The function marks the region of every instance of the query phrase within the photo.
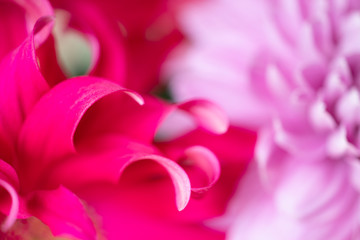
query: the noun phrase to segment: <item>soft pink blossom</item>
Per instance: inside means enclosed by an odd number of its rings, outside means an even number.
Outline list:
[[[179,21],[188,39],[188,43],[178,50],[166,70],[172,77],[171,88],[177,100],[181,101],[197,97],[204,97],[216,102],[225,108],[231,119],[232,124],[258,130],[259,134],[256,150],[256,161],[240,182],[237,194],[229,204],[227,214],[222,218],[212,223],[215,228],[225,230],[229,239],[273,239],[296,240],[305,239],[320,240],[329,239],[333,240],[356,239],[360,238],[360,194],[359,127],[360,121],[359,72],[360,10],[358,1],[317,1],[294,0],[252,1],[216,0],[212,1],[200,1],[190,4],[179,13]]]

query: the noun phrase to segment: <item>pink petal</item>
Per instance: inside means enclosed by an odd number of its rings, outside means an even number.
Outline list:
[[[11,199],[11,204],[10,209],[6,212],[8,207],[7,206],[3,206],[3,204],[0,204],[0,211],[5,214],[7,215],[7,216],[0,226],[0,230],[4,232],[8,230],[13,224],[17,218],[18,213],[19,209],[19,198],[16,189],[17,189],[19,184],[18,181],[17,175],[14,169],[8,164],[0,159],[0,188],[3,188],[9,195]]]
[[[93,142],[88,142],[86,148],[80,148],[82,153],[59,163],[47,170],[48,182],[54,184],[64,184],[72,189],[78,189],[89,184],[99,182],[107,182],[115,184],[118,183],[120,176],[129,165],[142,160],[151,160],[163,167],[168,173],[173,183],[175,191],[177,207],[179,211],[183,210],[189,201],[191,189],[190,185],[190,181],[184,170],[175,162],[163,156],[156,155],[157,151],[150,146],[145,145],[123,137],[115,136],[107,136]],[[189,154],[196,154],[197,149],[193,149]]]
[[[120,170],[133,158],[134,154],[153,154],[158,153],[154,147],[137,142],[126,137],[120,136],[114,134],[112,135],[100,136],[96,138],[90,138],[83,142],[77,146],[78,153],[71,157],[67,157],[61,161],[55,163],[50,166],[45,173],[48,180],[45,187],[54,187],[61,184],[72,190],[74,190],[92,183],[99,182],[108,182],[116,185],[119,182]]]
[[[0,43],[0,59],[11,51],[18,47],[21,43],[27,36],[27,32],[25,24],[25,17],[23,13],[23,9],[15,3],[8,1],[2,1],[0,4],[0,14],[1,18],[0,23],[0,32],[2,36],[7,36],[1,38]]]
[[[55,236],[73,237],[81,239],[95,239],[96,233],[92,222],[86,212],[83,205],[76,195],[63,187],[57,188],[59,189],[47,191],[38,191],[31,194],[27,200],[27,209],[30,214],[38,218],[49,227]]]
[[[19,181],[16,172],[13,167],[4,161],[0,159],[0,178],[7,182],[13,186],[17,189],[19,186]]]
[[[191,164],[196,165],[205,172],[208,178],[208,182],[205,186],[201,187],[192,187],[192,192],[199,194],[203,193],[207,191],[218,181],[220,174],[220,166],[219,161],[215,155],[208,149],[204,147],[200,146],[195,146],[189,148],[185,150],[185,155],[187,159]]]
[[[176,240],[187,239],[191,240],[202,239],[214,240],[217,239],[224,239],[224,234],[207,228],[199,222],[189,221],[182,221],[180,215],[187,211],[187,207],[180,213],[172,207],[173,196],[170,196],[172,191],[167,188],[171,186],[171,182],[157,181],[138,185],[132,185],[128,188],[120,190],[119,186],[114,186],[102,184],[84,188],[80,195],[87,202],[93,207],[98,215],[101,216],[102,224],[106,239],[112,240],[123,239],[132,239],[136,240],[145,239],[172,239]]]
[[[233,194],[237,185],[238,181],[245,171],[248,164],[253,159],[256,136],[255,133],[235,127],[230,127],[228,131],[222,135],[215,135],[207,131],[198,129],[172,141],[157,143],[157,146],[168,156],[173,159],[178,159],[181,165],[185,149],[189,149],[196,144],[207,148],[213,152],[219,160],[221,165],[221,174],[217,182],[200,198],[192,198],[180,217],[189,221],[201,221],[218,216],[224,213],[225,209],[230,198]],[[203,176],[197,171],[192,171],[191,167],[186,167],[185,162],[182,165],[187,172],[193,186],[193,182],[198,183],[198,178]],[[206,176],[205,181],[201,182],[204,185],[209,183],[210,177]],[[193,194],[192,196],[197,196]]]
[[[164,117],[164,116],[172,107],[167,104],[152,97],[144,97],[145,104],[141,106],[137,103],[142,103],[142,101],[136,102],[129,98],[125,98],[120,95],[113,95],[103,99],[94,105],[85,115],[80,123],[75,136],[75,142],[80,142],[89,138],[93,138],[99,135],[103,135],[106,133],[116,133],[129,138],[146,143],[152,143],[158,124]],[[119,107],[114,112],[114,103],[117,103]]]
[[[47,0],[33,1],[35,0],[30,0],[28,1],[2,1],[0,4],[0,14],[1,18],[0,31],[1,35],[7,37],[2,37],[0,41],[0,59],[8,53],[13,50],[21,44],[26,38],[32,32],[36,22],[40,17],[53,15],[52,8]],[[45,40],[51,29],[49,28],[45,28],[44,33],[38,34],[36,38],[39,38],[39,43]]]
[[[4,139],[11,147],[17,137],[21,126],[25,118],[38,100],[49,88],[46,82],[40,73],[35,54],[34,37],[41,29],[49,27],[50,18],[41,18],[36,24],[34,28],[34,33],[24,41],[22,45],[11,54],[4,58],[0,65],[0,107],[1,111],[0,120],[0,124],[4,130],[0,132],[3,136],[0,136],[0,139]]]
[[[169,174],[172,180],[175,189],[176,199],[176,204],[179,211],[181,211],[185,208],[189,201],[191,192],[190,181],[186,173],[181,167],[171,160],[161,156],[157,155],[145,155],[140,157],[136,157],[132,159],[122,168],[120,172],[121,172],[129,165],[134,162],[142,160],[152,160],[159,164],[165,168]]]
[[[196,119],[200,126],[201,126],[213,133],[220,134],[224,133],[228,130],[229,123],[228,119],[226,115],[220,108],[208,101],[202,100],[195,100],[189,101],[178,105],[178,108],[185,111],[189,113]]]
[[[9,183],[5,181],[0,178],[0,184],[1,188],[3,188],[7,191],[11,198],[11,206],[8,214],[4,221],[1,225],[0,230],[4,232],[8,230],[13,225],[17,218],[17,216],[19,209],[19,200],[18,195],[15,189]]]
[[[49,91],[38,103],[27,119],[23,126],[19,140],[19,151],[22,158],[23,169],[25,174],[31,174],[28,179],[35,180],[37,174],[43,169],[38,168],[38,164],[45,164],[65,155],[71,153],[75,152],[73,139],[77,126],[87,110],[96,102],[102,98],[116,92],[130,93],[129,97],[134,97],[136,94],[119,86],[119,85],[103,79],[92,77],[78,77],[62,82]],[[135,101],[141,101],[141,97],[137,96]]]
[[[27,29],[29,33],[33,31],[33,29],[36,29],[36,25],[38,25],[37,21],[38,22],[40,18],[54,16],[53,9],[48,0],[44,0],[36,1],[35,0],[29,1],[21,1],[17,0],[16,2],[23,7],[26,11],[26,23]],[[37,46],[44,42],[50,33],[52,29],[52,23],[46,27],[39,29],[39,33],[36,34],[34,38],[35,38],[35,45]]]
[[[51,34],[48,39],[36,50],[37,57],[38,57],[40,68],[42,74],[50,86],[54,86],[60,82],[66,79],[65,75],[59,66],[56,51],[54,38]]]

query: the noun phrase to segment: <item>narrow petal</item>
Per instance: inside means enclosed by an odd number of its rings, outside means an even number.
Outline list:
[[[183,169],[177,164],[171,160],[161,156],[157,155],[145,155],[140,157],[136,157],[132,159],[122,168],[120,172],[121,172],[129,165],[134,162],[142,160],[152,160],[159,164],[165,168],[169,174],[172,180],[175,189],[176,199],[176,204],[179,211],[181,211],[185,208],[188,203],[190,199],[191,189],[190,181],[187,175]]]
[[[0,205],[0,211],[7,216],[4,221],[0,224],[0,230],[4,232],[8,230],[13,224],[17,218],[18,213],[19,209],[19,198],[16,189],[17,189],[19,184],[18,182],[18,178],[14,169],[8,164],[0,159],[0,189],[3,188],[9,195],[11,199],[11,203],[10,208],[7,206]],[[8,209],[9,208],[8,212],[4,209]]]
[[[20,128],[25,118],[38,100],[49,88],[46,82],[40,72],[35,55],[34,36],[38,32],[43,28],[48,28],[52,20],[46,17],[39,19],[34,28],[34,33],[24,41],[22,45],[4,59],[0,64],[0,123],[1,127],[4,131],[0,132],[4,136],[0,136],[9,146],[13,145],[16,138],[19,133]]]
[[[0,186],[6,190],[7,191],[11,198],[11,206],[8,214],[4,221],[1,225],[0,230],[4,232],[6,231],[13,225],[17,218],[17,216],[19,209],[19,200],[18,195],[15,189],[9,183],[5,181],[0,178]]]
[[[1,1],[0,6],[0,35],[7,37],[2,37],[0,41],[0,59],[20,45],[32,32],[37,20],[41,17],[45,16],[49,16],[54,15],[50,3],[46,0],[29,0],[27,1]],[[38,34],[37,38],[39,38],[39,44],[46,39],[52,28],[45,28],[43,33]]]
[[[220,165],[219,161],[215,155],[208,149],[204,147],[200,146],[194,146],[185,150],[185,155],[190,163],[197,166],[205,172],[208,178],[208,182],[205,186],[201,187],[194,187],[190,190],[194,193],[200,194],[207,191],[216,183],[219,178],[220,174]]]

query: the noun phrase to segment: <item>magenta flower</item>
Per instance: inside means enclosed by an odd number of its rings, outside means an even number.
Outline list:
[[[166,0],[144,1],[118,1],[108,0],[102,1],[92,0],[86,1],[50,0],[55,12],[59,15],[57,23],[62,21],[61,25],[54,35],[54,40],[51,36],[45,45],[38,50],[38,54],[43,57],[44,64],[48,65],[42,70],[48,81],[57,83],[67,76],[73,76],[70,70],[66,69],[66,65],[71,65],[71,60],[65,64],[60,61],[64,74],[58,66],[54,66],[56,60],[55,47],[61,45],[59,39],[75,32],[89,48],[91,59],[86,74],[102,77],[112,80],[126,87],[142,93],[147,93],[158,88],[160,67],[170,50],[180,42],[182,36],[176,27],[173,15],[173,4]],[[79,64],[83,65],[85,61],[77,62],[73,60],[73,65]],[[76,51],[76,47],[67,51]],[[58,54],[57,58],[61,59]],[[53,50],[49,50],[52,46]]]
[[[204,97],[216,102],[225,108],[234,125],[247,127],[259,131],[259,139],[257,143],[255,162],[248,170],[224,217],[212,223],[215,228],[225,230],[229,239],[292,239],[333,240],[356,239],[360,238],[360,202],[359,119],[360,103],[358,80],[360,50],[357,43],[360,39],[360,17],[359,4],[355,1],[305,1],[297,0],[251,1],[217,0],[213,1],[200,1],[189,5],[179,13],[179,20],[190,43],[179,50],[166,70],[172,74],[172,90],[177,99],[181,101],[195,97]]]
[[[210,139],[215,137],[208,132],[217,134],[227,132],[228,121],[222,111],[208,101],[194,100],[178,104],[169,104],[150,96],[141,96],[135,92],[124,88],[113,81],[91,76],[77,77],[64,80],[55,76],[57,63],[43,61],[54,60],[52,38],[47,39],[54,19],[46,13],[36,22],[30,22],[34,28],[17,47],[12,45],[3,52],[10,52],[0,60],[0,199],[1,238],[22,237],[32,237],[47,238],[53,235],[81,239],[117,239],[121,238],[130,239],[184,239],[218,239],[224,237],[221,233],[205,228],[201,222],[222,212],[212,201],[202,205],[202,200],[190,199],[191,193],[199,197],[217,182],[220,172],[220,166],[216,156],[206,147],[215,148],[206,139],[195,143],[198,137],[189,138],[154,144],[154,137],[161,122],[173,111],[182,111],[198,123],[200,133],[192,133],[199,136],[208,134]],[[240,154],[245,163],[238,165],[243,168],[252,153],[252,143],[247,151]],[[109,66],[95,65],[100,72]],[[232,143],[231,134],[223,137]],[[254,141],[253,133],[247,133],[250,140]],[[191,211],[185,210],[179,214],[189,203]],[[217,199],[213,193],[208,199]],[[242,130],[232,130],[234,135]],[[43,50],[50,46],[48,53]]]

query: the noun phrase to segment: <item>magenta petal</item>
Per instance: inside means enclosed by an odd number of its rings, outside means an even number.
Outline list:
[[[23,13],[23,9],[15,3],[8,1],[2,1],[0,4],[0,32],[1,36],[7,36],[5,37],[1,37],[0,44],[0,59],[15,48],[20,45],[22,41],[26,38],[27,34],[25,23],[25,17]]]
[[[7,215],[7,216],[4,221],[0,224],[0,230],[4,232],[8,230],[13,224],[17,218],[17,216],[19,209],[19,198],[17,192],[15,188],[18,187],[18,181],[17,176],[14,169],[9,165],[5,162],[0,159],[0,189],[4,189],[9,195],[11,199],[11,204],[10,208],[7,213],[4,208],[9,208],[6,206],[2,206],[2,203],[0,203],[0,212],[1,212]]]
[[[1,37],[0,44],[0,59],[8,53],[13,50],[21,44],[32,31],[35,24],[38,19],[43,16],[48,16],[53,15],[53,12],[51,6],[47,0],[30,0],[26,1],[1,1],[0,6],[0,35],[5,37]],[[43,42],[52,29],[47,27],[42,33],[37,35],[38,43]]]
[[[78,189],[89,184],[101,182],[118,183],[120,177],[126,168],[133,163],[143,160],[151,160],[157,163],[167,171],[173,183],[175,189],[177,209],[180,211],[185,208],[189,200],[191,192],[190,180],[184,170],[175,162],[167,158],[155,154],[156,150],[148,146],[130,140],[125,138],[117,137],[106,137],[94,144],[90,144],[89,148],[93,148],[92,152],[87,151],[66,161],[54,166],[49,173],[49,177],[52,183],[62,183],[68,186],[72,189]]]
[[[76,195],[63,187],[59,187],[58,189],[49,191],[38,191],[31,194],[27,201],[28,212],[32,215],[40,219],[44,224],[48,225],[52,232],[56,236],[64,236],[73,237],[81,239],[95,239],[96,234],[94,226],[87,214],[83,205]]]
[[[76,129],[81,119],[87,110],[98,100],[110,94],[121,91],[138,101],[142,104],[142,98],[129,90],[124,89],[120,86],[112,82],[103,79],[92,77],[79,77],[64,81],[53,88],[40,100],[25,122],[20,135],[19,142],[19,150],[22,157],[22,164],[26,164],[27,168],[27,174],[31,174],[33,180],[40,170],[38,164],[44,164],[61,157],[67,154],[75,152],[74,144],[73,140]]]
[[[15,171],[12,166],[7,163],[4,161],[0,159],[0,178],[9,183],[16,188],[20,187],[19,186],[19,182],[18,177]]]
[[[107,182],[112,184],[116,184],[119,182],[120,170],[132,159],[134,154],[138,153],[147,154],[152,154],[157,153],[153,147],[136,142],[124,137],[116,135],[108,135],[95,138],[90,138],[78,145],[77,146],[78,153],[72,157],[67,157],[62,161],[56,162],[47,169],[46,173],[49,180],[48,183],[57,185],[61,184],[72,190],[76,190],[89,184],[100,182]],[[51,185],[48,187],[56,187]]]
[[[121,172],[129,165],[134,162],[142,160],[152,160],[159,164],[165,168],[169,174],[172,180],[175,189],[176,199],[176,204],[179,211],[183,210],[186,206],[190,200],[191,188],[190,181],[187,175],[183,169],[177,164],[171,160],[161,156],[157,155],[145,155],[133,158],[122,168],[120,172]]]
[[[191,189],[193,193],[201,194],[207,191],[216,183],[219,178],[220,174],[220,164],[216,156],[208,149],[204,147],[200,146],[194,146],[185,150],[185,155],[190,163],[197,166],[205,172],[208,178],[208,183],[206,186],[200,187],[194,187]]]
[[[0,184],[1,188],[3,188],[7,191],[11,198],[11,206],[8,215],[4,221],[1,225],[1,231],[7,231],[13,224],[16,221],[18,212],[19,210],[19,199],[17,193],[13,187],[9,183],[5,181],[0,178]]]
[[[43,28],[48,28],[49,18],[41,18],[36,24],[34,28],[34,33],[29,38],[24,41],[22,45],[11,54],[4,58],[0,65],[0,124],[4,131],[0,133],[5,136],[0,136],[1,139],[11,145],[12,145],[17,137],[21,126],[25,118],[38,100],[49,88],[41,73],[40,73],[35,54],[34,38],[34,34]]]
[[[33,27],[35,29],[38,24],[39,19],[43,17],[47,17],[52,16],[54,15],[52,6],[50,4],[48,0],[32,0],[28,1],[17,1],[17,3],[23,7],[25,9],[26,13],[27,28],[29,32],[33,31]],[[52,24],[51,24],[47,27],[39,29],[38,28],[39,32],[35,35],[35,44],[38,45],[45,41],[52,29]],[[20,4],[18,3],[21,2]]]
[[[224,133],[228,130],[229,123],[228,119],[225,113],[219,107],[212,103],[208,101],[204,100],[192,100],[194,101],[189,101],[178,105],[178,108],[187,112],[191,114],[199,124],[201,126],[213,133],[220,134]]]

